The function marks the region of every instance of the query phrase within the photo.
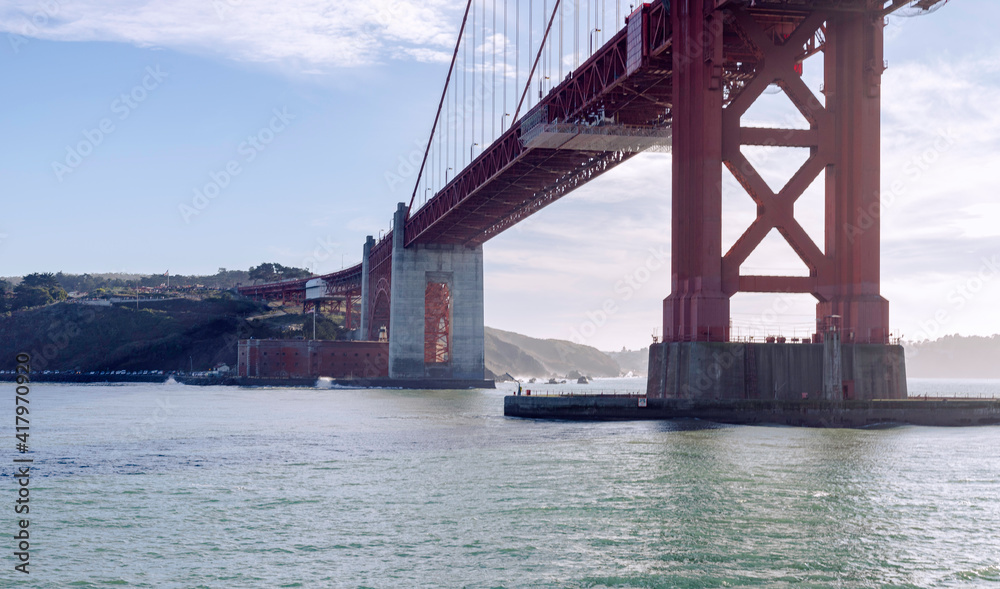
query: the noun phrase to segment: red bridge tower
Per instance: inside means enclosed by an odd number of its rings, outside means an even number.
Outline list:
[[[886,3],[875,0],[817,0],[793,3],[781,0],[757,0],[751,3],[722,0],[674,0],[672,4],[674,97],[673,101],[672,292],[664,302],[662,351],[651,351],[650,394],[685,396],[769,396],[777,391],[755,391],[744,376],[765,372],[791,387],[784,395],[810,394],[812,386],[794,375],[817,362],[804,345],[774,360],[766,349],[747,352],[748,345],[731,343],[725,348],[699,346],[698,342],[730,342],[730,297],[737,292],[808,293],[817,298],[817,340],[827,317],[837,316],[844,357],[844,389],[825,393],[826,397],[853,396],[858,378],[878,380],[857,385],[861,397],[906,396],[901,347],[889,346],[888,303],[879,292],[880,83],[883,70],[883,29]],[[778,230],[809,269],[806,277],[743,275],[739,268],[773,228]],[[757,217],[727,253],[722,253],[722,165],[728,168],[757,205]],[[809,123],[808,130],[742,127],[741,118],[770,84],[777,84]],[[809,148],[809,158],[776,194],[740,150],[744,145]],[[793,216],[796,201],[825,169],[825,244],[816,244]],[[802,61],[819,52],[823,54],[825,77],[822,101],[800,79]],[[731,356],[725,365],[714,358]]]

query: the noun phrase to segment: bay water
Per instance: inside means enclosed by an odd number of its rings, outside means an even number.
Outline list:
[[[854,430],[727,426],[696,421],[577,423],[504,418],[501,405],[510,385],[495,390],[433,391],[198,387],[175,384],[63,385],[38,383],[31,391],[30,575],[14,571],[17,485],[13,479],[14,437],[13,401],[1,421],[5,450],[2,587],[900,587],[1000,587],[1000,427],[955,428],[900,427]],[[941,381],[913,379],[910,394],[1000,395],[1000,381]],[[625,391],[643,388],[640,379],[612,379],[585,385],[593,389]],[[585,389],[584,385],[545,385],[548,390]]]

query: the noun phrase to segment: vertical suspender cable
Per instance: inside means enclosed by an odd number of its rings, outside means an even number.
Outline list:
[[[507,38],[507,22],[508,18],[507,11],[508,0],[503,0],[504,4],[503,50],[503,91],[502,108],[501,133],[505,132],[506,128],[507,84],[508,39]]]
[[[578,69],[580,64],[579,59],[579,52],[580,6],[580,0],[575,0],[574,5],[574,70]]]
[[[461,165],[456,166],[456,172],[465,166],[465,154],[464,146],[469,143],[466,136],[468,113],[468,48],[469,46],[468,39],[465,39],[463,50],[463,85],[461,111],[462,123],[462,138],[459,147],[461,158]],[[470,4],[473,0],[469,0]]]
[[[545,29],[539,50],[535,58],[523,91],[516,111],[513,120],[516,121],[519,114],[525,98],[531,86],[531,81],[544,47],[546,39],[549,33],[554,20],[559,5],[562,0],[555,0],[555,5],[551,16]]]
[[[431,192],[435,195],[438,191],[440,186],[441,170],[441,161],[442,147],[441,134],[439,131],[437,138],[437,158],[436,156],[437,166],[435,169],[435,181]]]
[[[530,58],[531,54],[533,50],[533,33],[532,35],[533,27],[532,19],[533,13],[533,4],[532,0],[529,0],[528,25],[528,57]],[[530,86],[531,75],[529,72],[528,82],[528,86]],[[531,105],[531,101],[529,96],[529,109]],[[533,67],[532,72],[533,74]]]
[[[558,39],[559,50],[558,54],[559,66],[558,71],[559,75],[557,83],[561,83],[563,79],[563,55],[564,43],[563,38],[564,16],[564,12],[562,7],[560,4],[559,13],[559,41]]]
[[[473,0],[469,0],[463,18],[451,63],[446,79],[445,86],[432,127],[430,136],[432,140],[433,138],[440,115],[442,105],[444,101],[448,84],[451,78],[462,37],[465,27],[467,16]],[[414,201],[417,190],[419,187],[422,174],[430,147],[431,143],[429,139],[414,189],[407,211],[407,217]],[[398,229],[403,230],[403,228]]]
[[[543,78],[546,82],[546,88],[551,88],[551,79],[553,74],[552,69],[552,43],[546,43],[545,66],[545,74]],[[547,1],[546,3],[546,13],[547,11]]]
[[[486,92],[485,79],[486,45],[485,39],[486,33],[486,1],[483,0],[482,21],[483,34],[482,37],[482,60],[481,97],[481,138],[480,151],[484,150],[486,145],[488,145],[485,134],[485,120],[486,116],[485,105],[485,97]]]
[[[448,170],[450,166],[450,162],[452,151],[454,118],[453,109],[453,96],[456,90],[453,83],[449,89],[449,92],[446,122],[443,136],[444,142],[444,151],[442,161],[442,175],[441,188],[447,183]]]
[[[495,139],[496,135],[495,129],[496,117],[496,98],[495,96],[497,87],[496,80],[496,0],[493,0],[491,37],[492,41],[492,74],[493,80],[491,96],[492,103],[491,110],[491,134]]]
[[[477,46],[476,41],[476,5],[473,1],[472,14],[472,44],[471,48],[472,62],[472,80],[470,105],[471,109],[470,126],[471,135],[470,146],[469,164],[471,164],[473,157],[473,151],[472,147],[477,143],[475,135],[476,95],[476,81],[478,66],[477,57],[475,51]]]

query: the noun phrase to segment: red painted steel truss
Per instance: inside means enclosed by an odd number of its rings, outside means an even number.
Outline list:
[[[362,266],[359,264],[335,273],[309,278],[238,287],[239,294],[255,300],[266,301],[281,301],[286,304],[302,304],[304,313],[315,307],[322,311],[324,304],[331,313],[345,315],[344,327],[349,330],[356,328],[360,319],[358,306],[361,294],[361,274]],[[306,283],[316,278],[323,279],[326,284],[326,293],[322,299],[306,300]]]
[[[425,290],[425,321],[424,360],[425,364],[447,364],[450,359],[450,350],[451,296],[448,284],[429,282]]]
[[[236,289],[242,296],[261,301],[279,301],[300,304],[305,300],[305,284],[312,278],[308,278],[255,285],[240,286]]]
[[[384,327],[387,337],[389,327],[391,291],[392,243],[392,231],[389,231],[382,239],[373,246],[369,258],[368,318],[366,318],[367,334],[362,334],[365,339],[374,341],[379,339],[380,332]]]

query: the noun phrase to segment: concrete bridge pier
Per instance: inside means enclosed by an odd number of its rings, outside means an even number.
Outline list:
[[[371,326],[369,325],[370,319],[370,296],[371,292],[370,275],[370,263],[371,251],[375,244],[374,237],[369,235],[363,247],[362,262],[361,287],[361,315],[358,340],[372,339],[370,336]]]
[[[471,247],[449,244],[420,244],[404,247],[407,206],[400,202],[394,217],[392,250],[389,340],[389,375],[391,379],[428,381],[428,386],[462,386],[462,380],[470,386],[483,385],[485,371],[484,356],[483,254],[481,245]]]
[[[647,397],[697,400],[764,400],[797,401],[804,399],[834,401],[885,399],[903,399],[907,397],[906,373],[903,348],[899,345],[842,343],[836,336],[819,343],[667,342],[652,344],[650,348],[647,389]]]

